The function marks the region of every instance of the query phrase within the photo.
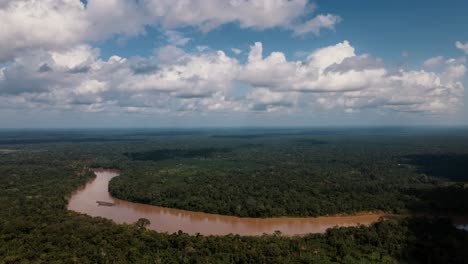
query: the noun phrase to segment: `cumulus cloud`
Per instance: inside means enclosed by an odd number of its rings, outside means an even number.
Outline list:
[[[418,112],[437,113],[452,112],[457,111],[463,102],[463,87],[458,76],[454,78],[446,78],[443,76],[452,74],[453,69],[447,68],[445,72],[441,73],[427,72],[423,70],[405,71],[401,70],[394,74],[389,74],[373,85],[357,91],[344,93],[336,100],[337,104],[345,109],[360,109],[369,107],[386,109],[403,112]],[[460,67],[466,70],[465,66],[461,65]]]
[[[171,63],[163,64],[158,71],[149,74],[129,75],[126,80],[117,86],[123,90],[151,91],[169,92],[178,97],[203,97],[207,94],[219,91],[225,91],[230,88],[231,83],[235,78],[238,71],[238,61],[229,57],[221,50],[216,52],[212,52],[194,55],[188,54],[183,54]]]
[[[256,42],[251,48],[248,57],[248,62],[242,69],[240,73],[239,79],[258,87],[267,86],[272,88],[275,87],[281,87],[286,84],[287,80],[295,75],[296,63],[287,61],[283,53],[279,52],[274,52],[267,57],[263,59],[263,50],[262,43]]]
[[[121,34],[127,36],[133,36],[144,32],[144,26],[151,23],[154,19],[148,16],[143,6],[134,1],[114,0],[102,1],[90,0],[86,6],[79,0],[43,0],[39,1],[29,0],[5,0],[0,7],[0,38],[2,42],[0,49],[0,61],[11,59],[17,54],[27,50],[36,49],[55,50],[66,49],[71,46],[92,40],[102,40],[116,34]]]
[[[445,59],[444,58],[443,56],[437,56],[426,60],[425,62],[424,60],[423,66],[427,68],[434,68],[439,66],[443,64]]]
[[[42,49],[49,50],[66,49],[70,46],[90,41],[103,40],[115,35],[126,37],[133,36],[145,33],[145,26],[161,27],[166,30],[165,35],[170,45],[181,46],[191,40],[173,29],[184,27],[193,27],[205,32],[227,23],[238,23],[240,27],[245,28],[263,29],[276,27],[292,30],[296,34],[319,33],[321,29],[332,29],[340,19],[335,15],[319,15],[302,23],[305,19],[315,8],[305,0],[234,0],[230,1],[204,0],[187,1],[183,0],[154,0],[138,1],[116,0],[89,0],[86,5],[79,0],[4,0],[0,6],[0,38],[2,42],[0,49],[0,61],[10,60],[17,54],[30,49]]]
[[[325,15],[319,15],[312,19],[302,24],[294,24],[289,27],[294,31],[295,35],[302,35],[311,32],[315,34],[319,34],[322,29],[328,29],[332,30],[335,29],[335,25],[339,23],[342,19],[338,16],[336,15],[329,14]]]
[[[191,39],[187,37],[184,37],[183,34],[177,31],[171,30],[166,30],[164,34],[166,35],[167,40],[170,45],[181,46],[183,46],[187,44]]]
[[[198,111],[248,112],[301,111],[308,108],[353,112],[369,109],[384,111],[438,113],[454,112],[462,106],[464,88],[462,82],[467,70],[463,58],[434,59],[437,63],[424,63],[423,69],[403,70],[387,69],[383,61],[368,54],[357,54],[355,49],[347,40],[337,44],[317,49],[309,53],[304,60],[288,60],[283,52],[273,52],[264,56],[262,42],[254,43],[250,48],[247,61],[241,62],[223,52],[206,49],[192,53],[188,53],[175,46],[168,46],[156,51],[154,55],[146,58],[123,58],[115,55],[104,61],[99,54],[99,50],[87,45],[75,45],[69,48],[55,51],[26,52],[18,56],[10,63],[0,68],[0,103],[3,108],[45,108],[89,111],[160,112],[178,113]],[[236,91],[239,82],[247,89],[243,92]],[[437,64],[436,69],[425,68]]]
[[[181,98],[179,108],[178,106],[177,111],[182,112],[188,112],[193,113],[194,111],[201,112],[211,111],[224,112],[242,112],[247,110],[245,102],[233,99],[228,97],[225,94],[218,92],[211,95],[212,96],[203,97]]]
[[[299,93],[291,92],[288,93],[284,92],[277,92],[264,88],[258,88],[253,91],[246,96],[246,99],[250,101],[249,109],[255,111],[265,111],[269,112],[278,111],[286,109],[293,107],[298,103]]]
[[[170,45],[159,48],[155,52],[156,58],[158,59],[160,63],[169,63],[174,62],[178,60],[184,56],[186,54],[184,50],[176,46]]]
[[[90,23],[87,18],[84,5],[80,1],[68,0],[69,1],[57,0],[31,1],[24,0],[6,0],[0,8],[0,38],[2,41],[0,48],[0,61],[7,59],[11,59],[17,52],[21,52],[27,49],[54,49],[66,47],[70,45],[79,43],[87,33]]]
[[[466,70],[463,60],[438,58],[436,62],[444,64],[442,71],[437,72],[421,70],[400,70],[396,72],[386,69],[382,60],[371,56],[367,54],[357,55],[349,42],[345,41],[335,45],[319,49],[311,53],[305,61],[287,61],[284,54],[280,52],[274,52],[264,58],[262,54],[262,43],[257,43],[251,47],[247,63],[243,67],[238,78],[263,91],[266,87],[270,91],[283,92],[281,93],[300,92],[315,93],[314,103],[326,109],[341,108],[348,112],[355,111],[366,108],[377,108],[395,111],[412,112],[452,112],[457,111],[463,102],[463,86],[460,80],[465,76]]]
[[[285,55],[280,52],[274,52],[264,58],[262,54],[262,43],[256,43],[251,48],[247,63],[240,74],[240,79],[259,87],[268,87],[275,90],[289,90],[307,92],[334,92],[360,89],[368,85],[386,73],[385,69],[376,66],[382,63],[378,60],[373,60],[366,55],[360,56],[356,56],[353,47],[346,41],[335,45],[319,49],[311,53],[305,61],[287,61]]]
[[[223,24],[235,22],[239,23],[240,27],[245,28],[263,29],[277,27],[293,30],[296,34],[317,33],[322,29],[330,29],[341,20],[335,15],[319,15],[312,19],[303,23],[298,22],[306,15],[314,11],[315,7],[306,0],[233,0],[229,1],[207,0],[196,0],[192,1],[180,0],[160,0],[158,1],[147,1],[148,8],[154,17],[160,18],[162,25],[167,28],[175,28],[183,26],[194,26],[205,32],[217,27]]]
[[[58,67],[62,67],[70,69],[73,69],[80,66],[90,64],[96,60],[99,55],[99,50],[92,47],[88,45],[79,45],[67,50],[58,51],[52,51],[49,53],[55,63]]]
[[[143,1],[113,0],[88,0],[84,12],[87,20],[90,25],[88,29],[88,37],[94,40],[106,38],[115,34],[121,34],[125,36],[132,36],[144,33],[145,32],[144,25],[150,25],[155,22],[155,18],[149,14]],[[74,2],[77,0],[65,0],[69,2]],[[171,31],[168,37],[172,37]]]
[[[458,40],[455,44],[456,47],[461,50],[466,54],[468,54],[468,42],[463,43],[459,41]]]

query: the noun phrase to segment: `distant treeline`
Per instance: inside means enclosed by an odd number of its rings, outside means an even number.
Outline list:
[[[232,150],[228,148],[203,148],[199,149],[162,149],[151,151],[140,152],[128,153],[123,154],[133,160],[150,161],[156,161],[169,159],[182,158],[198,158],[202,157],[206,158],[211,156],[217,153],[226,153]]]
[[[31,144],[54,143],[74,143],[95,142],[101,142],[124,141],[126,142],[131,141],[142,141],[142,139],[115,138],[102,137],[94,138],[83,138],[67,137],[65,138],[50,138],[28,139],[12,139],[0,140],[0,145],[16,145]]]

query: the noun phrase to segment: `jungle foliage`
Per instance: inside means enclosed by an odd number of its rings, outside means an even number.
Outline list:
[[[112,195],[125,200],[169,207],[246,217],[295,216],[314,216],[367,211],[382,211],[396,213],[428,213],[467,214],[468,191],[466,182],[468,178],[468,134],[456,133],[405,131],[352,131],[348,134],[333,133],[327,134],[302,131],[289,134],[282,132],[236,133],[232,134],[198,135],[190,137],[166,137],[163,144],[157,141],[145,144],[144,151],[125,152],[126,160],[121,161],[125,167],[121,176],[113,179],[110,185]]]
[[[115,141],[77,141],[73,139],[84,135],[67,135],[59,142],[42,141],[42,135],[26,134],[24,138],[36,139],[33,144],[1,144],[0,160],[0,263],[465,263],[468,258],[468,233],[454,228],[448,220],[433,218],[411,218],[379,222],[367,227],[338,228],[330,229],[324,234],[307,235],[302,237],[285,237],[277,234],[256,237],[228,236],[191,236],[183,233],[165,234],[145,229],[146,221],[127,225],[118,225],[106,219],[91,217],[66,210],[67,198],[79,186],[93,176],[89,170],[90,166],[122,169],[123,174],[112,181],[114,191],[125,185],[136,200],[156,194],[182,204],[185,197],[168,195],[200,186],[194,193],[197,198],[198,210],[233,210],[223,204],[228,199],[247,206],[233,213],[250,215],[287,214],[308,215],[376,209],[385,210],[409,210],[466,212],[466,178],[457,174],[456,179],[448,175],[438,175],[420,164],[408,162],[410,155],[463,155],[467,148],[465,136],[451,137],[445,133],[420,139],[420,135],[371,134],[347,136],[333,134],[327,135],[298,135],[271,137],[255,137],[254,139],[213,137],[212,132],[182,133],[171,136],[165,131],[152,134],[148,131],[117,133],[102,131],[91,134],[92,138],[109,137],[120,139]],[[142,153],[165,149],[205,149],[232,149],[228,152],[214,152],[209,155],[181,156],[173,155],[170,159],[148,160],[134,160],[124,153]],[[326,142],[326,144],[305,144],[302,140],[310,138]],[[223,202],[212,206],[213,200],[207,199],[215,194],[214,198]],[[163,186],[161,180],[173,189],[154,189]],[[4,138],[14,138],[11,133],[0,134]],[[215,188],[226,188],[225,193],[215,192]],[[342,201],[349,201],[349,205],[338,205]],[[368,200],[377,199],[383,206]],[[287,207],[304,203],[304,207]],[[274,206],[266,200],[280,203]],[[317,203],[315,208],[308,203]],[[185,206],[194,206],[193,202]]]

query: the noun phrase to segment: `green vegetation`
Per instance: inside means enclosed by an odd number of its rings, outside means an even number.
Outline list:
[[[191,236],[182,233],[162,234],[143,228],[149,223],[144,219],[132,225],[117,225],[106,219],[90,217],[66,210],[66,196],[93,176],[86,167],[97,166],[120,168],[125,173],[111,182],[117,187],[124,183],[137,197],[139,184],[146,182],[152,194],[162,179],[178,193],[177,183],[184,183],[184,188],[202,185],[197,197],[210,197],[210,193],[202,193],[219,187],[218,182],[226,180],[232,185],[237,177],[251,184],[242,183],[244,199],[257,205],[269,192],[260,181],[270,188],[280,185],[271,197],[279,195],[289,195],[287,199],[297,199],[296,204],[301,203],[307,188],[315,188],[317,192],[309,191],[307,196],[328,199],[328,205],[336,211],[355,211],[378,205],[361,199],[389,199],[385,206],[407,210],[411,206],[424,210],[447,210],[451,212],[464,212],[467,208],[464,178],[457,176],[458,182],[452,181],[449,175],[442,178],[427,171],[423,174],[421,165],[406,163],[409,155],[424,155],[430,153],[461,155],[467,150],[465,136],[459,136],[451,140],[438,135],[420,140],[415,136],[360,137],[304,135],[270,137],[240,138],[220,138],[205,134],[168,136],[141,131],[123,135],[114,133],[109,136],[120,140],[112,142],[106,141],[78,142],[73,140],[57,142],[41,142],[41,135],[31,144],[0,145],[0,149],[16,149],[21,151],[0,153],[0,263],[465,263],[468,258],[468,232],[457,230],[448,221],[435,219],[405,219],[380,222],[369,227],[335,228],[322,235],[309,235],[302,237],[288,237],[269,235],[259,237],[223,236]],[[163,149],[227,149],[231,152],[216,151],[207,155],[189,156],[158,160],[132,160],[124,153],[143,153]],[[288,212],[291,203],[286,200],[273,210],[265,211],[246,209],[246,214],[289,213],[302,215],[300,207]],[[303,144],[306,137],[316,137],[327,144]],[[334,204],[341,199],[348,199],[351,205],[347,208]],[[317,204],[321,211],[308,211],[308,214],[325,213],[325,202]],[[216,199],[224,201],[234,190],[228,190]],[[108,137],[96,132],[93,138]],[[462,199],[456,207],[447,206]],[[34,139],[33,134],[23,136]],[[70,135],[72,139],[83,135]],[[163,188],[160,195],[168,193]]]
[[[161,234],[133,225],[116,225],[108,220],[81,215],[65,210],[66,201],[64,197],[91,176],[88,172],[82,176],[77,176],[77,172],[83,172],[79,167],[70,168],[66,163],[53,162],[39,152],[28,159],[6,159],[1,156],[0,175],[0,186],[3,190],[0,195],[0,263],[358,263],[392,263],[405,262],[460,263],[468,257],[468,236],[466,232],[456,230],[449,223],[441,221],[437,222],[422,220],[392,220],[378,223],[370,227],[342,228],[329,230],[326,234],[292,238],[279,236],[245,237],[236,236],[214,237],[192,236],[181,233],[171,235]],[[142,220],[139,224],[146,225],[146,221]],[[30,163],[36,165],[24,165]]]
[[[212,156],[217,153],[229,152],[231,150],[227,149],[204,148],[200,149],[160,149],[151,151],[131,153],[125,153],[126,156],[133,160],[153,161],[157,161],[178,158],[207,158]]]
[[[467,214],[468,193],[465,182],[468,178],[468,135],[461,133],[455,135],[453,140],[447,138],[450,134],[434,132],[429,136],[420,132],[392,132],[378,131],[373,133],[362,131],[352,131],[348,134],[307,132],[288,133],[282,132],[263,132],[256,134],[224,134],[164,138],[165,145],[146,144],[145,151],[125,152],[126,160],[122,160],[123,174],[110,182],[110,190],[113,196],[126,200],[168,207],[245,217],[296,216],[314,216],[367,211],[381,211],[397,213]],[[178,148],[168,148],[171,144]],[[450,192],[454,195],[445,195]]]

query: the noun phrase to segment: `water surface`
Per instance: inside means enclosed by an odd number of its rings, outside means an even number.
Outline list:
[[[254,235],[271,234],[278,230],[285,235],[301,235],[309,233],[323,233],[326,229],[337,226],[355,226],[361,224],[367,225],[377,221],[382,217],[389,217],[384,213],[362,214],[354,216],[300,217],[249,218],[244,218],[167,208],[124,201],[111,196],[108,191],[109,181],[114,177],[119,176],[118,171],[112,170],[95,170],[96,177],[73,193],[69,200],[68,209],[78,212],[110,219],[117,223],[125,223],[130,224],[135,222],[140,218],[147,218],[151,223],[148,228],[159,232],[173,233],[180,230],[188,234],[217,235],[237,234],[242,235]],[[98,205],[97,201],[115,204],[112,206]]]

